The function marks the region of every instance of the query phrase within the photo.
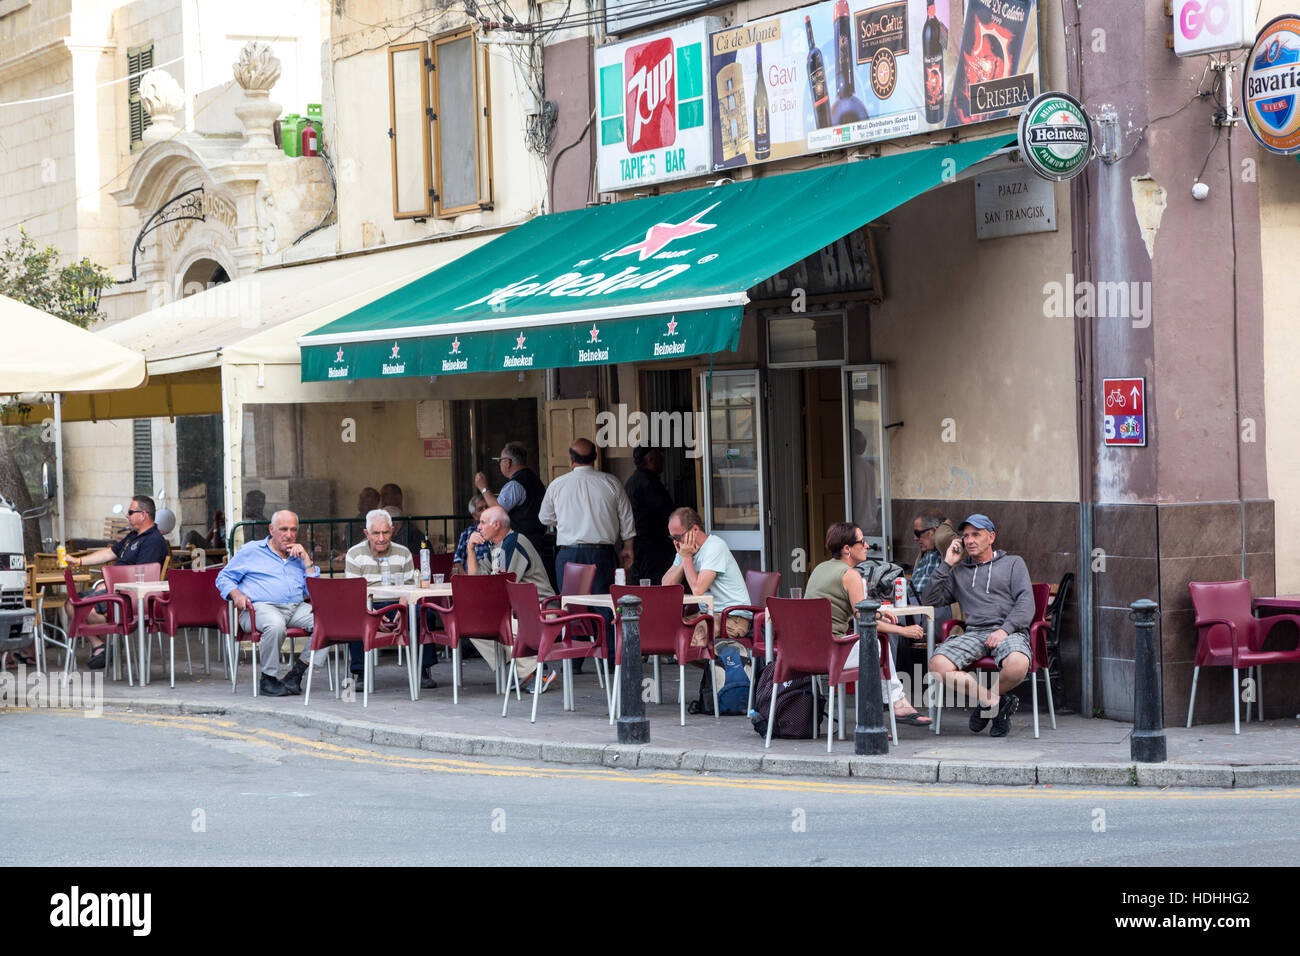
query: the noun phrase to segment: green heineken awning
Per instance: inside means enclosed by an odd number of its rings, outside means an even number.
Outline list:
[[[303,382],[565,367],[686,356],[735,349],[748,289],[1014,142],[1000,136],[817,169],[538,217],[405,286],[300,338]]]

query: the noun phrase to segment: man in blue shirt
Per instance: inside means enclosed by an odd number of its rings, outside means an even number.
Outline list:
[[[239,549],[218,576],[216,585],[223,598],[234,602],[238,609],[241,628],[250,629],[249,607],[253,609],[261,636],[259,651],[262,669],[259,691],[269,697],[300,693],[302,676],[306,673],[311,652],[306,649],[282,680],[278,677],[280,649],[288,628],[300,628],[310,632],[314,625],[312,609],[306,601],[306,577],[319,577],[320,571],[305,548],[296,541],[298,518],[292,511],[280,510],[271,516],[269,537]],[[315,665],[325,664],[326,651],[316,651]]]

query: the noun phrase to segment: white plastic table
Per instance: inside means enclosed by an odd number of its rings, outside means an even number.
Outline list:
[[[164,581],[131,581],[115,584],[113,588],[114,593],[128,593],[134,597],[138,624],[139,668],[142,686],[149,684],[151,668],[146,665],[147,643],[145,628],[146,609],[145,604],[148,595],[158,593],[169,593],[169,585]],[[131,675],[128,673],[129,685]]]

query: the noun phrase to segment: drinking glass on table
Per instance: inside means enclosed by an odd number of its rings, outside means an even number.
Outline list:
[[[639,579],[639,586],[646,587],[651,586],[651,579],[647,578],[643,578]]]
[[[790,595],[791,599],[799,600],[803,598],[803,589],[800,587],[790,587]]]
[[[136,583],[143,583],[145,579],[145,569],[141,566],[137,565],[134,569],[134,579]]]
[[[440,574],[434,574],[432,577],[433,584],[438,585],[443,585],[445,579],[443,574],[439,573]]]

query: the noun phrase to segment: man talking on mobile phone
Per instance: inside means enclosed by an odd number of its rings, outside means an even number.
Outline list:
[[[1010,718],[1019,707],[1019,699],[1010,692],[1024,680],[1032,660],[1028,630],[1035,610],[1030,577],[1023,559],[993,548],[996,537],[995,524],[984,514],[973,514],[958,526],[959,536],[953,540],[925,587],[921,602],[935,607],[959,601],[966,622],[964,632],[947,638],[935,651],[929,666],[947,686],[958,687],[978,703],[968,723],[973,734],[981,732],[991,721],[981,713],[996,708],[990,736],[1003,737],[1009,732]],[[984,656],[992,656],[1000,669],[996,696],[984,690],[966,668]]]

